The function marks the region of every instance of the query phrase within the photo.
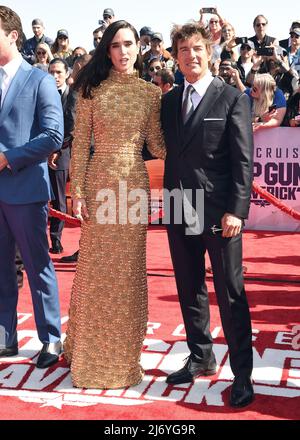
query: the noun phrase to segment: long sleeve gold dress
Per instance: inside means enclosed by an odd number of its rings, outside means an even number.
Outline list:
[[[158,158],[165,158],[165,149],[160,123],[160,105],[161,93],[159,88],[138,78],[136,74],[124,74],[111,70],[108,78],[93,90],[93,99],[87,99],[78,96],[75,130],[72,152],[71,192],[74,197],[85,198],[89,215],[89,219],[83,223],[78,263],[72,291],[67,336],[64,346],[65,356],[70,365],[73,385],[82,388],[95,388],[106,389],[121,388],[137,384],[142,380],[143,372],[139,362],[147,324],[148,308],[146,269],[146,224],[130,222],[126,221],[126,210],[119,197],[120,183],[127,185],[127,191],[143,189],[149,193],[148,175],[141,153],[145,139],[151,153]],[[104,189],[110,190],[115,194],[116,220],[115,224],[100,224],[99,219],[99,209],[105,201],[99,192]],[[94,137],[94,154],[90,157],[90,146],[92,133]],[[110,223],[114,223],[114,214],[110,218]]]

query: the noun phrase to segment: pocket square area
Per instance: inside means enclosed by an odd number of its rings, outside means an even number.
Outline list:
[[[224,118],[204,118],[204,121],[224,121]]]

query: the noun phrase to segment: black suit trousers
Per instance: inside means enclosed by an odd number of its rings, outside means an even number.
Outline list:
[[[194,357],[198,360],[207,360],[212,352],[212,337],[210,331],[210,319],[208,294],[205,279],[205,254],[207,250],[210,257],[213,273],[213,278],[224,334],[229,348],[230,364],[234,375],[251,375],[253,365],[252,344],[252,334],[249,308],[244,287],[242,264],[242,234],[233,238],[224,238],[220,235],[206,233],[196,236],[185,236],[185,225],[167,225],[170,250],[174,269],[178,293],[187,336],[187,344]]]
[[[55,198],[52,202],[52,208],[61,212],[65,213],[67,212],[66,193],[66,186],[68,174],[68,170],[53,170],[49,167],[49,172],[50,180],[52,188]],[[51,241],[57,239],[61,240],[62,233],[64,225],[64,221],[57,218],[51,217],[50,222],[50,235]]]

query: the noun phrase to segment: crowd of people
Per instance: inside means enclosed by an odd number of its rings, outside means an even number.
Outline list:
[[[32,23],[34,37],[24,41],[20,17],[9,8],[0,5],[0,227],[2,242],[0,250],[0,358],[18,354],[17,325],[17,307],[18,289],[15,264],[24,263],[30,285],[38,335],[43,346],[37,361],[37,368],[48,368],[58,361],[62,350],[58,288],[54,268],[48,252],[47,225],[48,200],[54,198],[53,207],[65,213],[65,189],[71,161],[71,189],[74,215],[83,223],[76,275],[73,285],[64,356],[70,367],[73,384],[77,387],[109,389],[129,387],[140,383],[144,373],[139,361],[147,324],[146,236],[149,204],[139,205],[139,215],[147,221],[129,222],[121,201],[120,183],[126,183],[126,191],[149,190],[149,182],[142,154],[145,148],[154,157],[165,159],[164,187],[170,193],[178,191],[183,198],[179,207],[170,201],[167,230],[177,289],[185,326],[190,354],[183,368],[168,375],[166,381],[170,386],[193,381],[196,377],[214,375],[217,370],[209,324],[209,306],[205,275],[205,253],[209,252],[224,334],[228,345],[230,364],[234,377],[230,395],[230,406],[241,407],[250,404],[254,397],[251,377],[253,365],[251,320],[244,286],[242,262],[242,229],[249,212],[253,171],[253,132],[284,124],[295,127],[299,125],[300,22],[293,21],[289,38],[282,43],[267,35],[267,19],[259,14],[254,20],[255,37],[236,37],[233,26],[223,19],[215,8],[210,8],[208,25],[204,19],[205,9],[200,10],[200,20],[174,27],[171,34],[172,48],[165,48],[162,34],[145,25],[138,33],[130,23],[116,19],[112,8],[106,8],[98,28],[93,31],[94,50],[89,53],[82,47],[70,48],[68,30],[59,29],[54,43],[45,35],[42,19],[34,19]],[[61,236],[64,222],[52,218],[50,223],[51,253],[62,253]],[[106,209],[98,206],[114,193],[116,212],[108,219]],[[196,193],[199,189],[204,192],[204,213],[189,192]]]
[[[267,34],[268,19],[262,15],[255,16],[253,23],[254,37],[237,37],[233,25],[224,19],[216,8],[209,8],[209,12],[203,8],[200,12],[199,24],[209,31],[212,44],[212,53],[209,68],[213,75],[221,78],[228,84],[247,94],[251,107],[251,119],[254,132],[268,128],[281,126],[300,127],[300,20],[293,20],[289,32],[289,38],[281,41]],[[55,75],[50,63],[54,60],[62,60],[61,65],[67,70],[65,79],[66,91],[63,96],[64,111],[73,117],[73,121],[69,119],[69,127],[66,137],[71,140],[75,114],[74,92],[70,92],[71,110],[66,98],[81,67],[90,61],[108,26],[116,20],[114,11],[109,7],[103,10],[103,19],[99,20],[99,25],[92,33],[94,49],[89,52],[81,46],[71,50],[68,31],[64,29],[58,29],[55,41],[45,35],[45,28],[42,19],[34,19],[32,23],[33,37],[27,40],[24,36],[21,51],[23,58],[36,67]],[[139,32],[142,60],[142,78],[146,81],[158,86],[164,94],[183,83],[184,78],[176,61],[173,56],[171,47],[165,48],[163,35],[144,25]],[[51,181],[53,185],[55,196],[53,207],[62,212],[66,212],[67,208],[65,201],[65,183],[68,176],[69,161],[56,158],[61,165],[64,161],[64,168],[54,169],[55,163],[49,161]],[[61,234],[64,222],[57,220],[51,220],[51,253],[62,253]],[[62,257],[62,262],[67,263],[77,261],[78,255],[77,250],[74,254]],[[70,159],[70,149],[64,149],[64,155]]]
[[[219,76],[230,85],[243,91],[250,89],[251,102],[255,99],[252,85],[263,103],[264,112],[256,112],[257,106],[252,106],[252,119],[254,131],[270,127],[281,126],[300,127],[299,107],[298,103],[300,91],[300,19],[292,22],[289,31],[289,37],[283,40],[267,35],[268,19],[262,15],[256,16],[253,21],[254,37],[237,37],[234,26],[221,16],[217,8],[202,8],[200,12],[199,23],[209,30],[213,44],[213,51],[210,63],[210,69],[214,76]],[[159,86],[164,94],[183,82],[183,77],[177,64],[173,57],[171,48],[165,48],[163,35],[148,26],[144,26],[139,31],[143,66],[142,78]],[[66,61],[71,72],[77,59],[88,52],[83,46],[71,50],[68,31],[64,29],[58,30],[55,41],[44,35],[44,25],[41,19],[33,19],[32,26],[34,37],[24,41],[21,51],[24,58],[32,64],[46,71],[52,58],[61,58]],[[106,8],[103,12],[103,19],[99,21],[99,27],[94,30],[93,35],[94,48],[98,45],[108,25],[116,19],[114,12],[111,8]],[[268,85],[267,89],[275,88],[273,92],[267,93],[265,88],[258,86],[262,82]],[[284,95],[278,102],[279,89]],[[71,74],[68,83],[72,82],[73,78]],[[95,49],[89,52],[93,56]],[[260,79],[262,73],[264,77]]]

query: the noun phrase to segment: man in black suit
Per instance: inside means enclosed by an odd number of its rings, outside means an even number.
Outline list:
[[[67,212],[66,197],[66,186],[69,169],[72,139],[72,132],[74,128],[76,99],[76,94],[66,83],[69,73],[68,65],[64,59],[56,58],[49,63],[49,73],[55,77],[58,92],[60,93],[63,110],[64,120],[64,141],[61,151],[51,155],[48,161],[49,169],[49,174],[52,188],[55,198],[52,202],[53,209],[65,213]],[[50,225],[50,237],[52,245],[48,252],[58,254],[62,252],[63,248],[61,244],[61,239],[64,222],[51,216]]]
[[[251,323],[249,309],[244,288],[242,264],[242,227],[249,210],[252,179],[253,157],[253,140],[249,100],[246,96],[217,77],[213,78],[209,70],[209,62],[212,51],[208,33],[199,24],[188,24],[181,27],[176,27],[172,35],[173,53],[185,78],[185,83],[163,96],[162,121],[167,150],[165,166],[164,186],[169,192],[175,190],[184,195],[178,211],[171,199],[170,207],[171,215],[167,228],[178,293],[187,335],[187,343],[191,353],[184,367],[168,376],[166,381],[171,384],[192,382],[195,377],[213,375],[216,371],[216,363],[212,348],[213,342],[210,330],[208,293],[205,281],[205,254],[208,250],[212,266],[214,283],[224,332],[229,349],[231,370],[235,376],[230,395],[230,404],[235,407],[248,405],[253,399],[253,390],[251,378],[253,364]],[[195,198],[196,190],[201,191],[205,204],[200,209],[196,207]],[[177,221],[182,210],[184,222]]]

